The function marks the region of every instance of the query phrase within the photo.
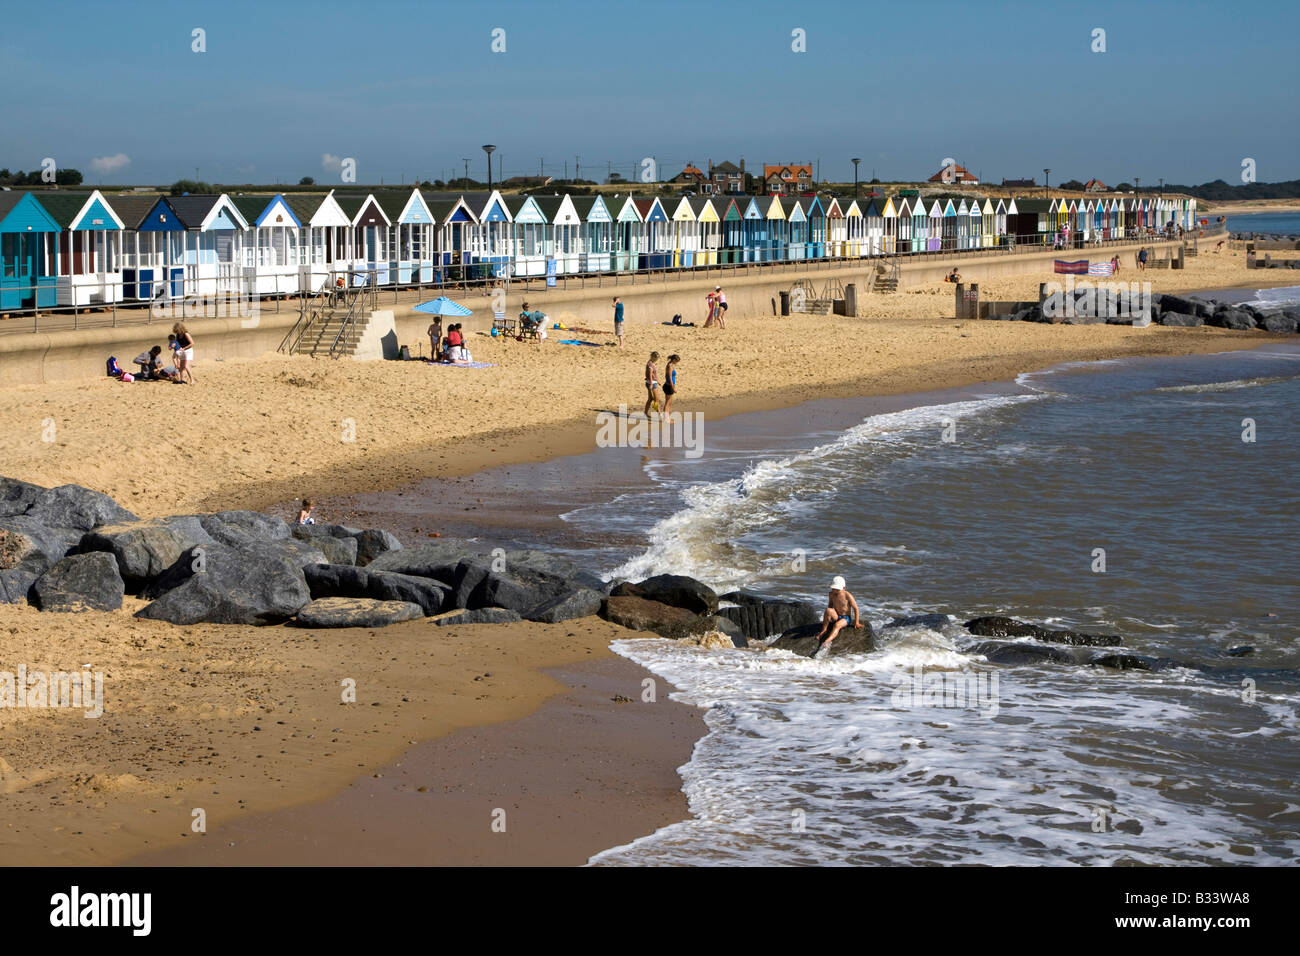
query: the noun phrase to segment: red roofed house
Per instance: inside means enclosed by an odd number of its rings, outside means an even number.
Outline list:
[[[1090,180],[1085,184],[1084,189],[1085,191],[1094,192],[1104,192],[1109,191],[1109,187],[1099,180],[1094,178]]]
[[[682,172],[671,181],[672,185],[687,186],[698,188],[702,186],[706,181],[705,174],[698,168],[688,163]]]
[[[813,188],[813,165],[810,163],[801,165],[792,164],[782,165],[764,165],[764,192],[769,195],[794,195],[811,192]]]
[[[973,185],[978,184],[978,179],[966,169],[954,161],[945,165],[935,174],[929,178],[929,182],[934,183],[957,184],[968,184]]]

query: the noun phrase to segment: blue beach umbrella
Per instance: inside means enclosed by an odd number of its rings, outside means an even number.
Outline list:
[[[415,311],[439,316],[458,317],[468,316],[472,314],[472,310],[455,302],[444,296],[434,299],[414,306]]]

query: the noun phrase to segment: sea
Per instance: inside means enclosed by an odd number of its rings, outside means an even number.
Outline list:
[[[1293,236],[1300,236],[1300,212],[1278,212],[1227,216],[1226,224],[1230,233],[1251,233]]]
[[[842,575],[880,639],[874,652],[811,660],[757,642],[747,649],[694,646],[656,638],[621,640],[613,648],[672,685],[673,698],[704,708],[708,730],[680,771],[692,817],[592,857],[591,865],[1295,865],[1300,850],[1300,346],[1284,342],[1217,354],[1068,364],[1006,382],[908,395],[814,401],[786,409],[704,419],[703,455],[670,448],[614,448],[446,481],[369,505],[410,534],[435,499],[442,533],[493,536],[563,552],[610,578],[638,580],[657,573],[691,574],[723,594],[740,589],[824,604],[833,576]],[[1046,626],[1122,636],[1122,653],[1175,662],[1152,672],[1063,663],[990,664],[961,622],[999,614]],[[1235,293],[1266,308],[1300,304],[1300,288]],[[689,410],[690,368],[682,367],[680,404]],[[945,616],[895,628],[890,622],[920,613]]]

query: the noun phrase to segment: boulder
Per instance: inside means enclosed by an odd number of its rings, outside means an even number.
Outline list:
[[[992,663],[1012,665],[1046,663],[1076,663],[1074,656],[1059,648],[1024,642],[1003,642],[990,641],[979,643],[969,649],[969,653],[981,655]]]
[[[718,596],[714,590],[701,582],[688,576],[663,574],[654,576],[634,584],[625,582],[618,585],[610,591],[611,596],[633,596],[687,610],[698,615],[711,615],[718,611]]]
[[[386,552],[370,560],[366,566],[372,570],[390,571],[451,581],[451,572],[464,560],[481,559],[486,553],[482,545],[467,540],[454,538],[442,538],[420,542],[410,547]]]
[[[733,646],[740,648],[748,647],[748,639],[740,626],[733,621],[719,615],[705,616],[701,617],[699,626],[711,630],[715,630],[729,638]]]
[[[457,587],[457,600],[459,605],[461,595],[465,593],[464,607],[471,609],[490,607],[508,608],[521,614],[574,590],[571,580],[550,572],[506,563],[507,570],[498,572],[476,562],[467,562],[466,573]],[[468,585],[471,580],[476,582],[471,589]]]
[[[599,614],[603,619],[631,630],[652,632],[662,637],[678,639],[714,629],[705,623],[706,619],[685,609],[630,595],[611,595],[603,601]]]
[[[1292,334],[1297,332],[1298,324],[1296,319],[1284,313],[1277,312],[1265,314],[1259,322],[1260,327],[1269,332]]]
[[[861,628],[856,629],[849,625],[844,628],[826,650],[824,656],[831,657],[870,653],[876,649],[875,637],[871,624],[864,620]],[[822,627],[819,622],[789,629],[768,646],[786,650],[805,657],[814,657],[822,646],[816,636]]]
[[[357,546],[356,563],[361,566],[367,566],[376,558],[384,554],[402,549],[402,544],[396,537],[387,531],[376,529],[365,529],[354,536]]]
[[[362,598],[329,597],[313,600],[298,612],[296,622],[299,626],[320,628],[379,627],[423,617],[425,613],[419,605],[404,601],[387,601]]]
[[[291,536],[303,540],[310,540],[321,537],[352,538],[361,533],[361,529],[337,524],[329,524],[320,523],[303,525],[294,524],[289,526]]]
[[[1205,320],[1201,317],[1197,315],[1170,312],[1160,314],[1159,323],[1164,326],[1177,327],[1198,327],[1205,324]]]
[[[354,565],[358,563],[358,542],[356,538],[348,537],[321,536],[309,540],[310,544],[320,550],[329,564]]]
[[[51,611],[117,610],[121,608],[125,590],[116,559],[107,552],[66,556],[37,579],[32,588],[33,603],[42,610]]]
[[[1168,312],[1192,315],[1199,314],[1195,301],[1170,294],[1164,294],[1156,293],[1151,296],[1152,301],[1156,304],[1162,313]]]
[[[1035,636],[1040,641],[1076,646],[1118,646],[1122,644],[1122,638],[1118,635],[1104,635],[1090,634],[1068,630],[1048,629],[1040,629]]]
[[[1041,306],[1035,305],[1017,311],[1014,316],[1015,319],[1020,321],[1043,322],[1051,322],[1052,318],[1045,316]]]
[[[966,621],[963,626],[974,635],[986,637],[1016,637],[1027,636],[1036,637],[1041,629],[1036,626],[1003,616],[985,616]]]
[[[1250,330],[1256,328],[1256,321],[1251,312],[1243,308],[1224,307],[1217,309],[1209,319],[1205,320],[1208,325],[1235,330]]]
[[[479,608],[439,618],[434,623],[438,626],[453,626],[465,624],[488,624],[511,623],[521,621],[521,616],[514,611],[502,608]]]
[[[598,575],[582,569],[569,559],[555,554],[533,550],[511,550],[504,553],[504,560],[506,569],[525,568],[532,571],[542,572],[570,580],[576,586],[587,587],[607,595],[611,585]]]
[[[23,516],[28,510],[47,489],[37,485],[7,477],[0,477],[0,517]]]
[[[270,544],[248,544],[238,550],[223,544],[216,543],[187,549],[174,565],[148,587],[146,595],[157,599],[137,613],[139,617],[185,624],[205,622],[261,625],[279,623],[295,615],[310,599],[310,594],[300,565]]]
[[[80,539],[82,531],[74,529],[51,528],[26,515],[0,517],[0,603],[18,603],[26,601],[33,583],[71,550]]]
[[[363,598],[385,601],[398,601],[417,604],[425,615],[431,616],[443,612],[449,604],[451,589],[449,585],[431,579],[391,572],[377,572],[348,565],[320,564],[304,567],[304,576],[313,599],[329,597]]]
[[[1121,670],[1128,670],[1161,671],[1177,667],[1186,666],[1181,661],[1165,658],[1158,658],[1129,654],[1112,654],[1096,657],[1087,662],[1092,665]]]
[[[578,588],[545,601],[531,609],[522,615],[526,620],[553,623],[595,615],[600,611],[604,598],[604,594],[589,588]]]
[[[937,631],[952,621],[950,616],[946,614],[919,614],[892,618],[890,622],[883,626],[882,630],[905,627],[920,627]]]
[[[42,491],[24,512],[26,516],[47,526],[88,531],[101,525],[137,520],[137,516],[119,505],[107,495],[77,485],[69,484]]]
[[[737,606],[718,609],[717,615],[734,623],[745,638],[762,641],[773,635],[778,635],[796,626],[820,622],[821,612],[817,606],[809,602],[765,598],[756,595]]]
[[[222,544],[237,548],[246,543],[253,543],[286,540],[290,539],[289,527],[283,519],[251,511],[223,511],[201,518],[201,526],[213,539]]]
[[[166,518],[105,525],[84,534],[78,548],[83,552],[103,552],[111,554],[126,585],[135,590],[155,579],[176,562],[185,549],[199,545],[212,544],[213,540],[204,530],[198,517],[180,516]]]

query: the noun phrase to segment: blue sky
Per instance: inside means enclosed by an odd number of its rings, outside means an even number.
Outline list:
[[[30,170],[48,156],[107,184],[166,182],[195,175],[212,182],[338,182],[336,158],[355,158],[359,183],[459,176],[468,157],[472,176],[486,178],[482,143],[497,144],[506,176],[536,173],[544,157],[547,175],[573,174],[576,156],[586,178],[603,178],[609,164],[630,177],[645,156],[673,175],[687,162],[745,158],[750,171],[766,163],[819,160],[824,178],[852,179],[851,156],[861,156],[863,180],[928,177],[949,155],[983,177],[1079,178],[1197,183],[1218,178],[1239,183],[1243,157],[1254,158],[1261,182],[1300,178],[1300,57],[1296,56],[1300,3],[1270,2],[1236,5],[1188,2],[1048,3],[674,2],[295,2],[56,2],[13,6],[0,33],[0,166]],[[206,31],[206,53],[192,52],[195,28]],[[1105,30],[1105,53],[1092,52],[1094,29]],[[491,51],[496,28],[505,30],[505,53]],[[804,31],[806,52],[793,52],[795,29]]]

